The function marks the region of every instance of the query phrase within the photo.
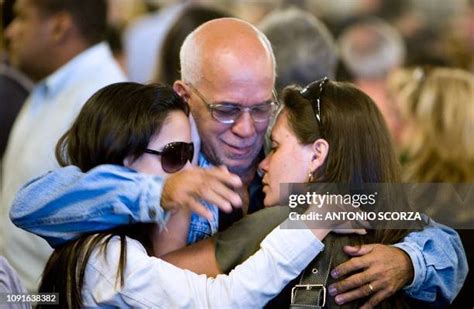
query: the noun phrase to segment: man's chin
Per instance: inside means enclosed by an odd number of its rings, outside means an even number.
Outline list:
[[[223,164],[227,166],[227,167],[231,172],[239,175],[248,173],[254,166],[253,161],[254,163],[254,160],[244,159],[237,159],[235,158],[231,159],[227,158]]]

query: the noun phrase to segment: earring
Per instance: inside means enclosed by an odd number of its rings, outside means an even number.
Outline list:
[[[313,174],[310,170],[308,173],[308,180],[309,184],[311,182],[313,182],[314,178],[313,179]]]

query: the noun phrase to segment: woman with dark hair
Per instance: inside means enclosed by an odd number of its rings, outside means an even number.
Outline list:
[[[263,180],[265,196],[264,202],[266,207],[277,205],[280,198],[280,183],[303,183],[301,182],[344,184],[351,186],[400,182],[400,171],[388,130],[381,114],[372,100],[365,94],[350,84],[323,80],[312,83],[305,88],[287,87],[282,93],[284,105],[273,128],[271,137],[272,149],[260,166],[264,174]],[[388,228],[386,229],[372,229],[365,235],[331,235],[324,240],[325,248],[332,248],[315,258],[321,260],[330,254],[332,265],[324,265],[329,269],[341,264],[349,259],[342,249],[346,245],[355,246],[370,243],[395,244],[408,234],[407,230]],[[383,307],[399,308],[403,303],[400,296],[382,303]],[[375,278],[367,287],[367,294],[377,293],[379,285],[377,281],[384,278]],[[392,204],[383,206],[386,211],[400,211],[409,210],[408,205],[396,202],[397,208],[388,209]],[[364,304],[367,298],[342,306],[349,308],[358,308]],[[328,298],[328,307],[338,306],[333,298]],[[328,285],[336,281],[329,278]],[[390,188],[384,194],[390,194]]]
[[[56,156],[60,166],[75,165],[84,172],[102,164],[113,164],[122,165],[146,174],[163,175],[176,172],[189,166],[194,152],[194,146],[191,140],[188,118],[190,109],[171,88],[155,85],[142,85],[134,83],[118,83],[105,87],[97,92],[87,101],[73,125],[60,139],[56,148]],[[39,291],[65,291],[68,306],[81,305],[81,293],[87,261],[96,247],[103,243],[107,244],[115,236],[120,237],[120,266],[117,273],[123,285],[123,272],[127,247],[126,236],[134,239],[142,244],[150,256],[159,256],[167,252],[183,247],[186,243],[187,229],[189,222],[189,214],[183,210],[174,214],[169,220],[166,231],[160,231],[156,224],[139,224],[121,227],[111,231],[85,236],[78,240],[65,244],[54,251],[45,268]],[[79,277],[75,276],[78,271]]]
[[[56,248],[46,265],[39,291],[45,293],[59,293],[59,305],[64,308],[95,307],[95,306],[117,306],[117,307],[231,307],[232,306],[261,306],[278,293],[292,279],[323,249],[319,239],[323,239],[332,229],[309,230],[306,229],[297,231],[275,229],[262,244],[262,249],[228,276],[219,276],[214,280],[180,269],[155,257],[164,253],[162,247],[170,245],[176,235],[162,237],[158,224],[143,224],[127,225],[127,222],[112,230],[85,235]],[[72,126],[58,142],[56,153],[61,166],[73,164],[85,172],[103,164],[123,165],[139,172],[165,177],[190,165],[194,149],[191,140],[188,105],[169,87],[133,83],[112,84],[98,91],[86,103]],[[185,211],[184,224],[181,219],[172,221],[176,215],[173,215],[167,225],[168,232],[172,230],[181,235],[184,243],[190,216],[186,216],[186,210],[177,210],[178,213]],[[254,278],[255,269],[260,272],[261,278]]]

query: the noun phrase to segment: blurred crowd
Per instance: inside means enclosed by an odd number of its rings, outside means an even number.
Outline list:
[[[172,85],[180,76],[179,50],[186,36],[204,22],[221,17],[237,17],[252,23],[267,36],[272,45],[277,65],[276,92],[291,84],[304,85],[326,76],[333,80],[352,82],[374,100],[385,119],[401,162],[404,180],[408,182],[437,182],[474,183],[474,0],[342,0],[334,1],[312,0],[239,1],[223,0],[168,1],[150,0],[109,0],[107,11],[101,15],[91,11],[75,17],[79,19],[95,16],[97,27],[83,29],[67,26],[72,22],[65,17],[47,25],[47,30],[34,32],[34,24],[27,25],[29,0],[1,0],[0,75],[0,149],[1,223],[8,218],[8,209],[17,190],[27,181],[57,167],[52,150],[59,137],[77,115],[83,102],[97,89],[106,84],[126,80],[143,83],[156,82]],[[36,274],[28,274],[30,267],[43,266],[51,250],[43,240],[44,250],[21,244],[39,241],[25,231],[0,234],[0,254],[9,257],[24,255],[39,255],[32,264],[13,265],[27,284]],[[466,230],[460,232],[471,267],[473,260],[473,238]],[[90,53],[90,59],[81,58],[70,75],[62,67],[71,59],[85,50]],[[460,295],[459,303],[473,298],[466,291],[474,286],[472,274]],[[93,69],[95,61],[108,64],[108,68],[97,71]],[[48,97],[52,105],[43,110],[39,102]],[[33,89],[28,108],[22,106]],[[72,75],[79,80],[81,87],[70,81]],[[64,104],[66,96],[74,99],[74,103]],[[472,209],[462,215],[472,219]]]
[[[330,77],[355,83],[378,103],[394,136],[395,141],[399,140],[402,131],[398,109],[388,91],[387,80],[390,73],[401,67],[432,66],[454,67],[474,72],[474,0],[443,1],[439,0],[346,0],[333,2],[300,0],[255,1],[197,0],[180,1],[162,0],[109,0],[105,37],[117,61],[129,80],[140,82],[163,82],[171,85],[179,75],[179,49],[185,36],[205,21],[220,17],[233,16],[246,20],[262,29],[272,42],[278,61],[278,71],[277,89],[293,83],[304,84],[336,69],[336,75]],[[24,98],[33,85],[21,72],[12,72],[6,50],[9,39],[5,32],[13,17],[13,0],[2,0],[2,29],[0,43],[2,59],[2,75],[13,75],[14,87],[20,87],[15,93],[17,97],[8,107],[1,106],[2,128],[0,136],[0,153],[5,149],[9,130]],[[318,57],[328,60],[321,68],[321,62],[314,59],[315,52]],[[332,44],[331,48],[319,49],[320,44]],[[325,52],[332,55],[321,55]]]

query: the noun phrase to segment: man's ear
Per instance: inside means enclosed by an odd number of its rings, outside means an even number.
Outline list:
[[[329,149],[329,145],[327,141],[321,138],[319,139],[318,139],[313,143],[311,147],[313,154],[311,160],[310,167],[310,171],[313,173],[319,168],[323,165],[328,155]]]
[[[50,22],[52,37],[54,41],[58,43],[62,43],[67,36],[74,31],[79,31],[75,25],[72,17],[69,13],[65,12],[60,12],[55,14],[50,18]]]
[[[178,80],[176,81],[175,81],[173,85],[173,89],[184,101],[188,102],[190,97],[189,89],[182,80]]]

